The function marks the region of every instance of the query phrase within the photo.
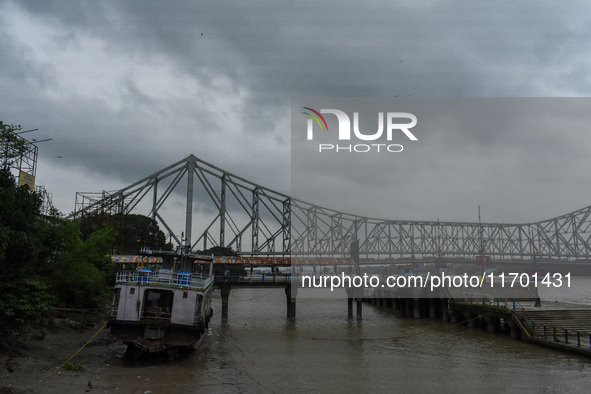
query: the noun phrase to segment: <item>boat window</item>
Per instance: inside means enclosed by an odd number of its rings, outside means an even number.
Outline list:
[[[151,289],[144,292],[144,312],[150,314],[169,314],[172,310],[174,294],[172,291],[168,290]]]

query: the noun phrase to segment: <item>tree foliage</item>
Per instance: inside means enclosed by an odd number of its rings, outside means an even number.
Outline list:
[[[8,169],[2,168],[0,172],[0,321],[1,332],[13,334],[19,332],[29,323],[34,323],[37,317],[50,308],[52,299],[48,289],[50,285],[47,279],[41,276],[39,255],[42,248],[40,240],[41,227],[38,222],[41,199],[35,194],[30,192],[27,187],[17,187],[14,178]]]
[[[41,198],[26,186],[18,187],[10,168],[14,160],[22,154],[26,146],[20,145],[23,139],[13,133],[21,127],[0,123],[0,146],[2,150],[0,174],[0,338],[25,334],[29,328],[40,328],[48,311],[54,307],[94,307],[104,305],[110,295],[110,286],[114,281],[116,267],[110,256],[115,251],[126,254],[137,254],[143,245],[155,249],[173,249],[155,220],[141,215],[120,215],[103,218],[97,217],[80,220],[65,220],[57,210],[50,217],[40,215]]]
[[[214,247],[207,249],[203,251],[198,251],[198,254],[208,255],[219,256],[238,256],[238,254],[231,248],[229,247],[215,246]]]
[[[23,334],[29,328],[40,324],[46,312],[55,306],[83,307],[103,304],[109,291],[108,285],[114,274],[114,265],[109,255],[114,245],[116,234],[113,228],[106,224],[92,232],[86,239],[82,240],[79,221],[65,220],[58,217],[49,218],[40,216],[41,201],[38,195],[31,191],[25,186],[18,187],[14,178],[8,169],[0,169],[0,336]]]
[[[116,234],[112,227],[107,224],[94,232],[85,241],[80,237],[79,220],[73,221],[62,221],[55,230],[59,233],[57,237],[62,243],[62,249],[58,254],[48,275],[51,280],[53,291],[60,306],[73,307],[99,307],[110,295],[108,284],[112,284],[115,272],[115,266],[110,256],[110,252],[113,246]]]
[[[24,139],[20,137],[15,133],[21,129],[21,125],[17,125],[5,124],[0,120],[0,156],[3,169],[7,169],[12,168],[19,158],[25,154],[28,148],[29,143]]]
[[[121,254],[139,254],[142,247],[147,247],[153,250],[172,250],[172,245],[166,241],[166,236],[160,229],[156,220],[143,215],[131,214],[121,214],[123,215],[100,216],[88,216],[83,219],[82,224],[83,237],[87,237],[102,226],[107,224],[113,228],[117,233],[114,245],[114,252]]]

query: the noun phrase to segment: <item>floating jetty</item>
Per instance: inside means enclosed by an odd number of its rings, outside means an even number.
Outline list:
[[[591,358],[591,306],[555,302],[545,302],[534,296],[530,289],[523,288],[520,295],[512,291],[513,297],[488,297],[481,294],[471,295],[448,291],[441,292],[439,298],[430,298],[408,297],[408,293],[401,294],[395,289],[380,289],[370,298],[361,298],[364,302],[400,311],[403,315],[416,318],[439,318],[446,322],[459,324],[463,323],[470,327],[484,327],[491,333],[503,331],[510,332],[511,337],[543,346],[585,356]],[[352,299],[349,301],[349,316],[352,316]],[[358,303],[357,317],[361,318],[360,304]]]

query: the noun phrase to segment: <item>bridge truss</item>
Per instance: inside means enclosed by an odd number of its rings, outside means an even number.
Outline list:
[[[168,232],[177,245],[191,251],[203,250],[215,246],[229,247],[244,255],[267,255],[271,256],[304,255],[335,257],[349,257],[352,242],[359,240],[360,258],[393,259],[414,256],[419,257],[472,258],[478,255],[487,255],[496,260],[530,259],[534,254],[540,258],[565,259],[588,259],[591,248],[591,206],[556,218],[525,224],[385,220],[357,216],[313,205],[272,190],[230,173],[190,155],[186,158],[127,187],[116,191],[97,193],[77,193],[74,216],[98,214],[139,213],[145,214],[157,220]],[[182,180],[186,186],[181,192],[186,193],[184,219],[185,230],[180,236],[174,231],[170,219],[165,219],[169,204],[165,204],[180,186]]]

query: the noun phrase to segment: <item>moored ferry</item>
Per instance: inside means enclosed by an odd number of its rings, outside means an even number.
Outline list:
[[[114,297],[112,307],[112,317],[108,324],[111,333],[128,346],[128,350],[138,353],[168,352],[171,356],[178,348],[195,349],[200,345],[213,312],[211,308],[211,298],[214,282],[212,257],[196,255],[182,256],[177,270],[177,257],[173,263],[147,264],[148,258],[140,259],[133,269],[124,269],[117,272]]]

